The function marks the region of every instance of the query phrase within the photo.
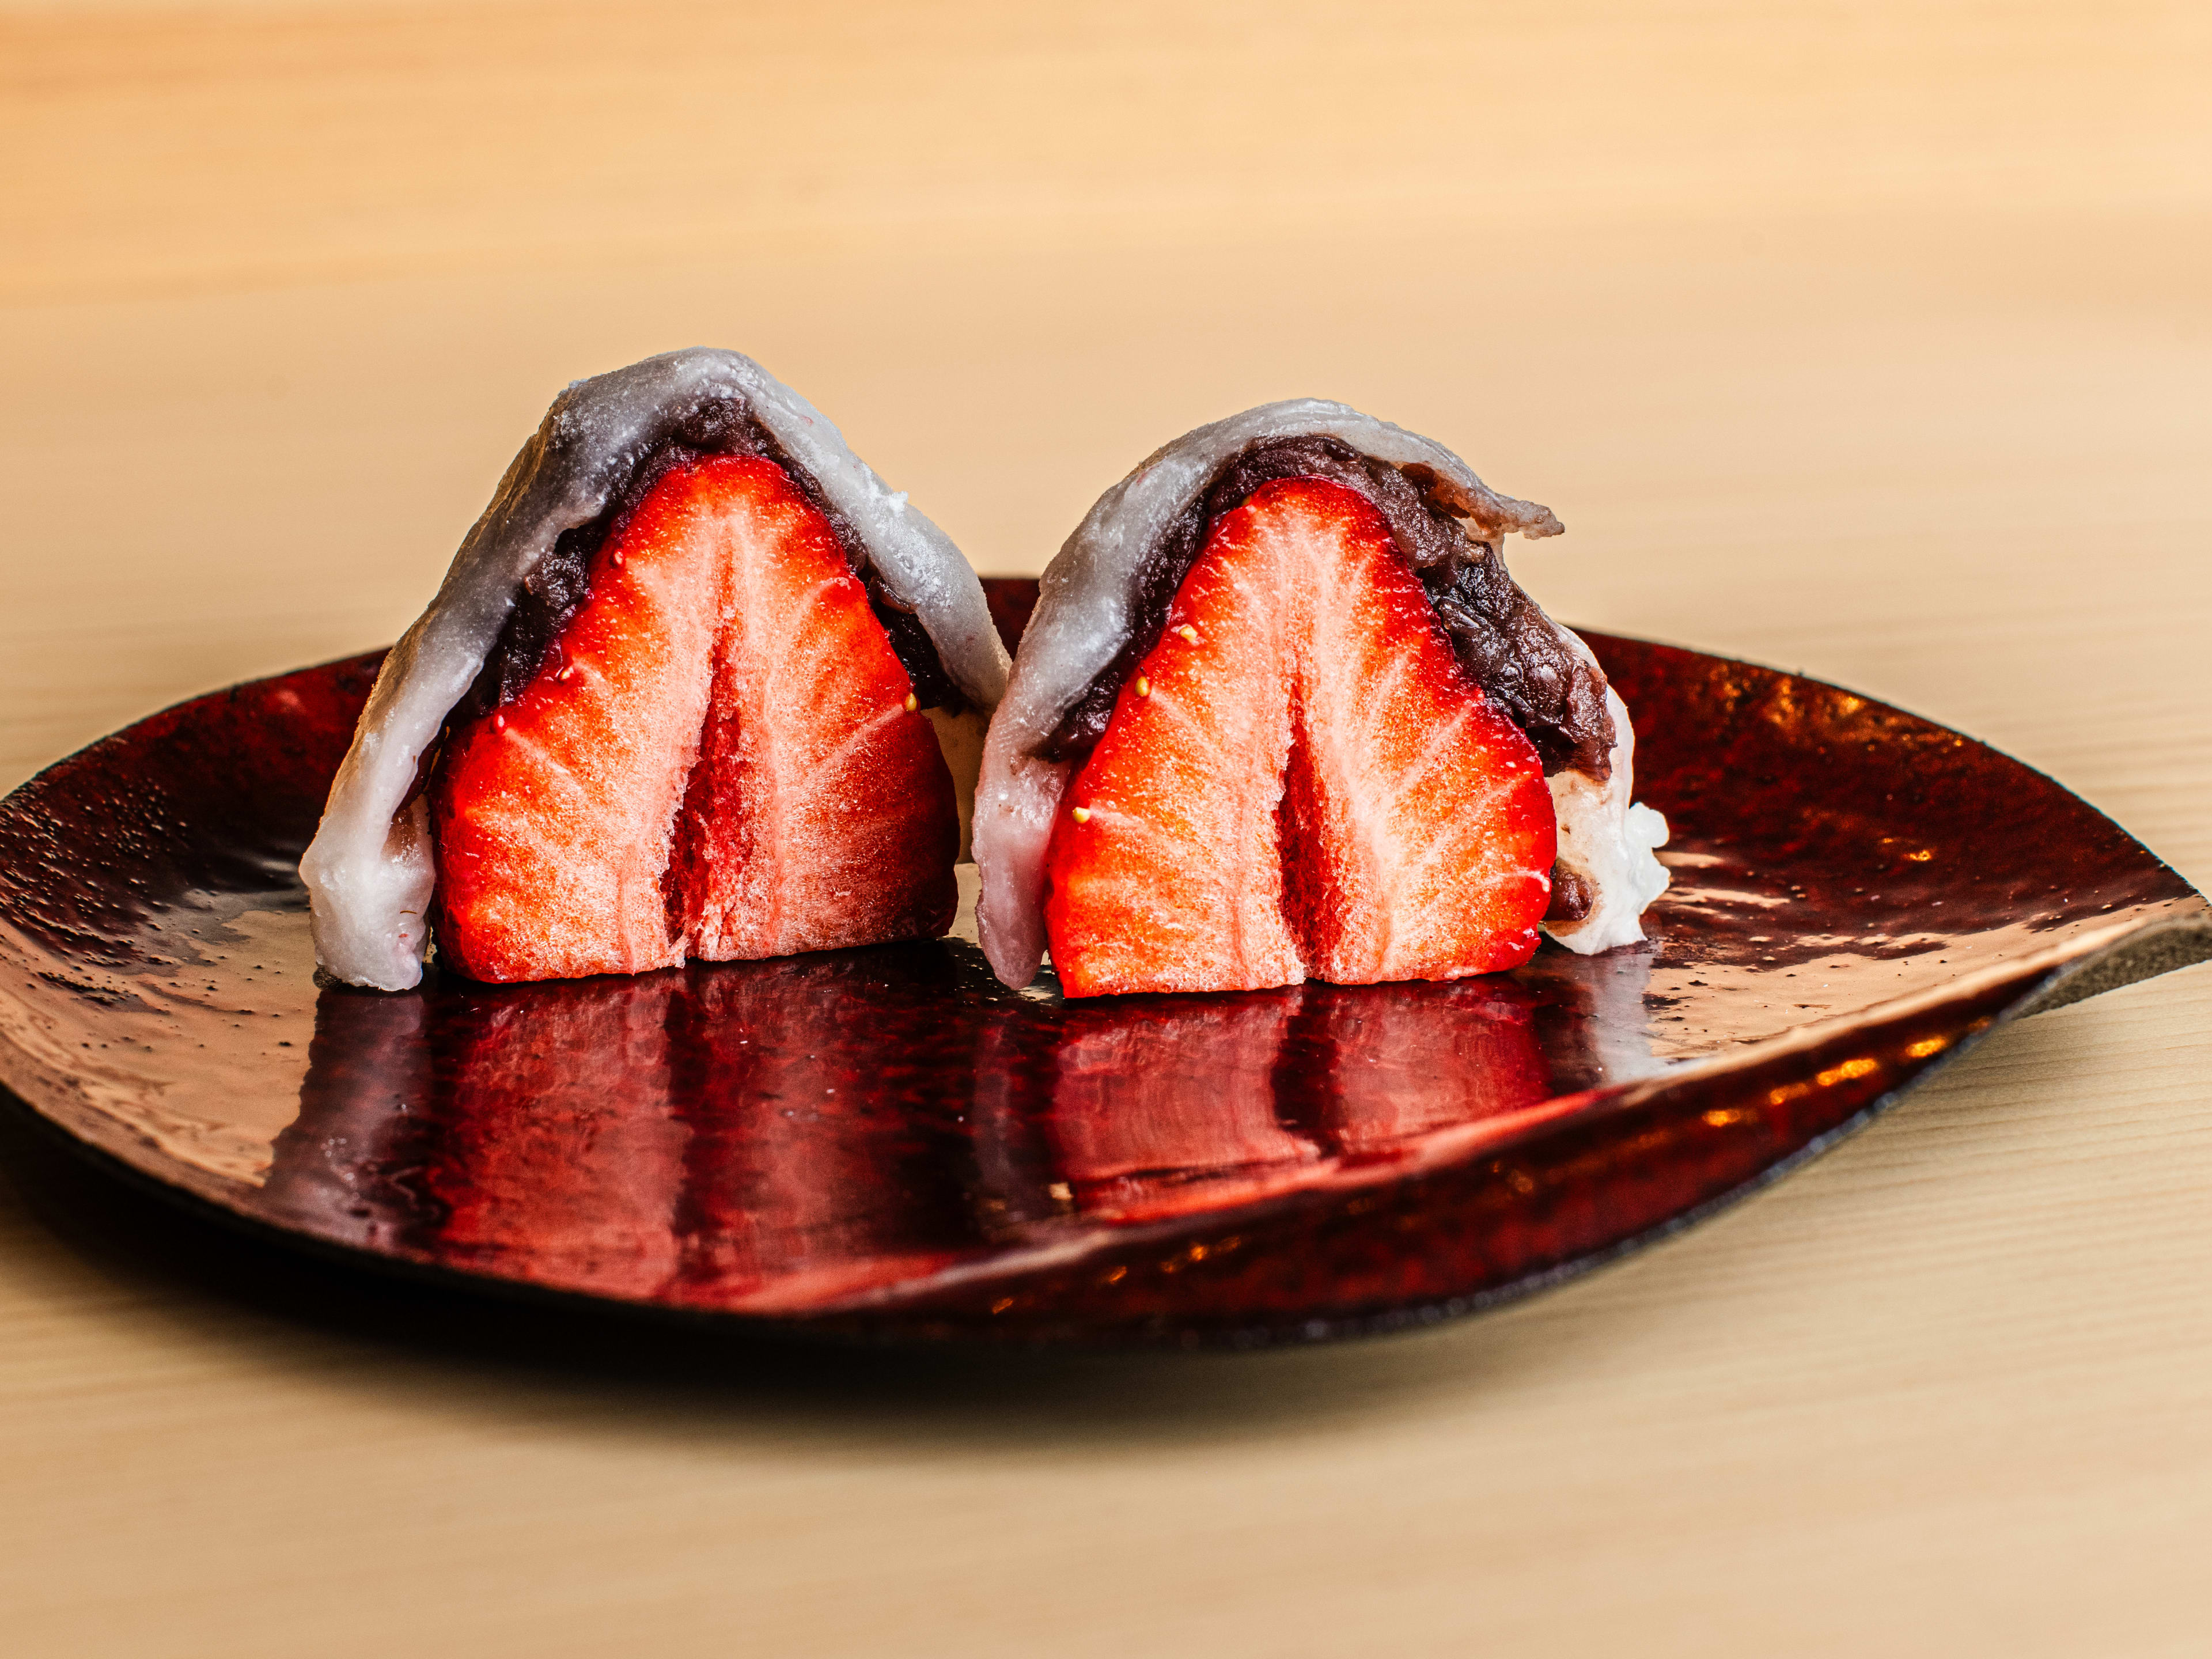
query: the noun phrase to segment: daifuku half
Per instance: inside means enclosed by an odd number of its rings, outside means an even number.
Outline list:
[[[1662,818],[1632,801],[1633,737],[1627,714],[1584,641],[1549,618],[1508,576],[1500,552],[1505,535],[1551,536],[1562,528],[1548,509],[1495,494],[1442,446],[1331,402],[1271,404],[1191,433],[1161,450],[1099,500],[1049,567],[986,745],[973,829],[981,879],[980,937],[1001,979],[1026,985],[1047,948],[1069,994],[1452,978],[1520,965],[1535,951],[1540,927],[1576,951],[1597,951],[1641,939],[1640,915],[1668,883],[1653,850],[1667,838]]]
[[[757,957],[940,933],[949,927],[981,741],[1008,666],[976,578],[951,541],[855,457],[828,420],[746,356],[693,349],[574,384],[558,397],[461,546],[437,595],[386,660],[303,862],[319,964],[339,979],[390,990],[414,986],[433,937],[441,965],[479,980],[514,981],[641,971],[701,958]]]

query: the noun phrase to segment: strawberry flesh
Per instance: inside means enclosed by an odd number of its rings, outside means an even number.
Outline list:
[[[1317,978],[1340,984],[1457,977],[1519,966],[1534,952],[1555,851],[1554,811],[1534,749],[1462,669],[1382,516],[1355,490],[1316,477],[1269,482],[1218,521],[1172,604],[1159,640],[1122,687],[1103,734],[1067,792],[1047,852],[1046,930],[1063,991],[1076,996],[1135,991],[1252,989]]]
[[[908,706],[913,686],[828,522],[774,462],[727,455],[672,468],[596,555],[587,596],[526,688],[497,710],[452,730],[430,792],[438,866],[436,930],[441,960],[477,980],[513,981],[644,971],[696,958],[760,957],[941,933],[952,919],[958,827],[952,785],[927,717]]]

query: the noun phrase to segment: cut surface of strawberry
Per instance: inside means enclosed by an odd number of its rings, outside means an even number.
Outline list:
[[[1122,687],[1104,732],[1066,794],[1046,854],[1045,928],[1063,990],[1073,996],[1133,991],[1251,989],[1316,978],[1340,984],[1457,977],[1519,966],[1534,951],[1555,851],[1554,808],[1530,742],[1461,670],[1420,586],[1373,506],[1345,485],[1301,477],[1267,483],[1218,520],[1176,596],[1159,640]]]
[[[775,464],[758,457],[719,456],[671,469],[595,556],[588,595],[520,696],[452,732],[429,790],[438,873],[435,926],[441,959],[475,979],[509,981],[636,972],[685,961],[767,957],[941,933],[952,920],[958,825],[951,781],[927,717],[910,706],[912,686],[828,521]]]

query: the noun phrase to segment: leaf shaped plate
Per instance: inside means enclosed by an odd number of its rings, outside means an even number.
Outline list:
[[[2212,908],[2141,845],[2055,781],[1959,733],[1819,682],[1659,644],[1589,636],[1640,724],[1639,793],[1671,819],[1674,887],[1650,915],[1647,946],[1584,959],[1548,945],[1519,973],[1461,982],[1061,1001],[1047,979],[1018,995],[999,986],[967,938],[617,979],[493,988],[437,976],[401,996],[317,986],[296,864],[380,659],[374,654],[239,686],[158,714],[55,765],[0,804],[0,1078],[37,1115],[110,1164],[283,1241],[499,1286],[851,1337],[1240,1344],[1370,1331],[1464,1312],[1558,1280],[1691,1223],[1834,1143],[2002,1020],[2212,956]],[[1032,581],[988,585],[1010,642],[1035,597]]]

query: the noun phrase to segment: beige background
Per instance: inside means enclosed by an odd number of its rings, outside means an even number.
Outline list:
[[[391,638],[418,606],[507,458],[565,380],[694,341],[747,349],[811,396],[989,572],[1036,569],[1101,487],[1182,428],[1267,397],[1337,395],[1444,439],[1499,487],[1554,505],[1571,534],[1519,558],[1522,579],[1565,617],[1804,668],[1977,732],[2069,781],[2203,886],[2212,869],[2212,9],[2197,3],[927,6],[0,4],[0,785],[186,693]],[[11,1655],[742,1654],[2198,1654],[2212,1649],[2203,1571],[2212,1535],[2212,969],[2197,969],[2007,1031],[1869,1134],[1688,1239],[1510,1313],[1409,1340],[1237,1359],[839,1364],[473,1311],[280,1266],[118,1202],[16,1135],[0,1144],[0,1646]]]

